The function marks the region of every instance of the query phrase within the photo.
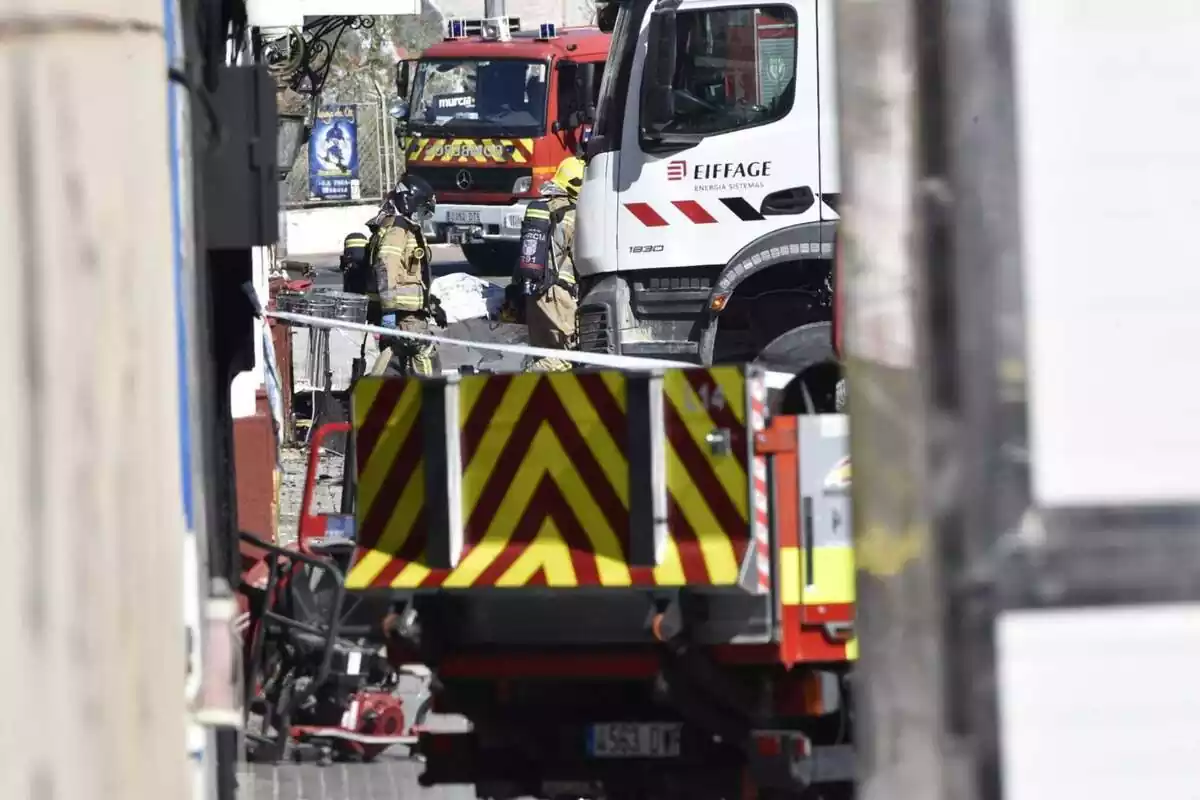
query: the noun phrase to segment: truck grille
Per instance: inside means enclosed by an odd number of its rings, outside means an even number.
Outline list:
[[[636,316],[640,319],[659,317],[686,319],[702,314],[707,306],[713,280],[719,270],[710,267],[663,270],[660,274],[636,278],[631,281],[631,305]]]
[[[517,178],[532,176],[532,168],[489,167],[463,164],[443,167],[419,166],[415,165],[407,170],[413,175],[422,178],[428,182],[435,192],[481,192],[510,194]],[[465,189],[459,186],[459,173],[465,173],[470,180],[470,185]]]
[[[577,311],[577,326],[578,346],[581,351],[599,353],[614,353],[615,349],[609,324],[607,310],[605,306],[584,306]]]

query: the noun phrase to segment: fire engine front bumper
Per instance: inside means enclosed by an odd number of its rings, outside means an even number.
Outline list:
[[[519,202],[509,205],[484,205],[451,203],[438,205],[431,219],[425,222],[425,233],[431,240],[458,244],[480,242],[496,242],[505,241],[515,243],[519,241],[521,225],[526,203]]]

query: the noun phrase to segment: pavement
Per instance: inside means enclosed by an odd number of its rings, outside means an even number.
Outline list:
[[[325,767],[310,765],[251,765],[243,773],[239,781],[239,800],[475,800],[474,787],[460,786],[429,789],[420,787],[416,781],[423,765],[402,755],[386,753],[370,764],[336,764]]]

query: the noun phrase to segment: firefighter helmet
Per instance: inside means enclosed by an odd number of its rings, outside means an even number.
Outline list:
[[[407,172],[400,180],[392,194],[392,201],[397,213],[414,221],[419,221],[433,215],[436,205],[436,196],[430,184],[424,179]]]
[[[584,164],[581,159],[571,156],[561,162],[551,182],[567,193],[569,197],[573,199],[577,198],[583,182],[584,174]]]
[[[419,222],[432,215],[436,207],[436,196],[430,184],[422,178],[406,173],[391,191],[385,197],[377,215],[368,225],[372,230],[382,224],[385,218],[398,215],[414,222]]]

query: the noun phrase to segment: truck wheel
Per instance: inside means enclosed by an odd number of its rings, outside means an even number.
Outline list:
[[[516,243],[501,242],[463,243],[462,250],[465,258],[478,274],[493,276],[506,276],[511,275],[514,269],[519,251]]]
[[[835,413],[838,409],[838,385],[841,380],[841,369],[832,347],[832,323],[824,321],[810,323],[783,333],[766,346],[756,358],[754,363],[768,370],[789,373],[796,377],[781,391],[776,393],[770,404],[775,413],[791,414],[806,413]]]

